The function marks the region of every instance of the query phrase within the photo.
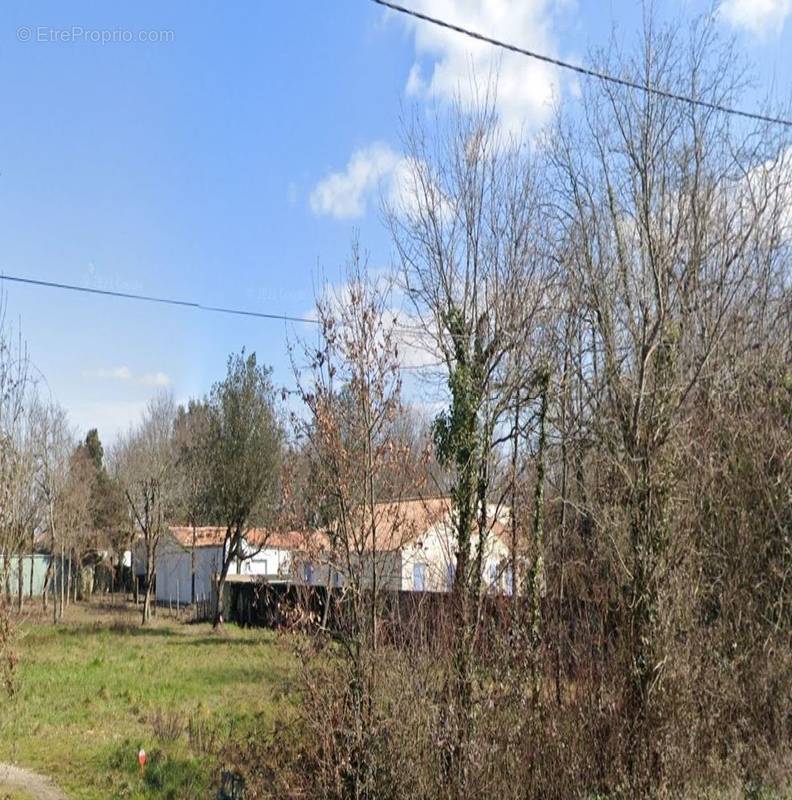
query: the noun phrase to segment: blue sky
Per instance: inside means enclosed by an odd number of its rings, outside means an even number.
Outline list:
[[[399,116],[404,107],[446,101],[471,67],[487,68],[488,50],[402,20],[365,0],[205,3],[6,2],[0,21],[0,272],[292,315],[308,312],[321,273],[334,278],[356,228],[375,265],[386,265],[392,254],[378,218],[377,197],[394,189],[399,169]],[[137,417],[148,398],[165,386],[179,400],[205,392],[224,372],[226,355],[246,345],[274,368],[277,384],[290,383],[285,325],[6,284],[8,314],[20,322],[34,362],[81,432],[93,424],[108,441]],[[407,5],[561,57],[581,61],[588,49],[606,44],[614,22],[628,43],[641,17],[638,2],[579,0],[404,0]],[[726,0],[720,14],[725,35],[735,35],[755,66],[758,85],[789,93],[792,62],[792,0]],[[517,57],[501,64],[502,110],[507,119],[541,123],[552,91],[564,102],[574,102],[573,86],[546,69]],[[691,16],[709,6],[696,0],[656,0],[662,15]]]

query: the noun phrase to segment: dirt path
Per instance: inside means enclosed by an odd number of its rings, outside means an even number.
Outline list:
[[[16,766],[0,763],[0,793],[4,787],[23,790],[29,793],[37,800],[67,800],[66,796],[47,778],[29,770]]]

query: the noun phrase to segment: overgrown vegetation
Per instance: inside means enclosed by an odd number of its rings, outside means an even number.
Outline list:
[[[655,28],[648,15],[643,47],[634,56],[614,49],[599,60],[605,71],[712,104],[699,107],[598,82],[585,83],[580,117],[559,116],[546,138],[528,145],[502,131],[491,95],[473,109],[460,107],[430,130],[417,118],[405,131],[408,201],[386,212],[399,260],[400,290],[411,305],[409,326],[443,375],[449,405],[433,425],[436,451],[453,504],[456,570],[448,614],[393,615],[375,591],[386,565],[350,563],[352,601],[365,625],[352,625],[338,650],[321,629],[304,655],[303,714],[288,735],[264,742],[249,754],[250,780],[262,797],[318,793],[334,798],[626,798],[782,796],[792,782],[792,372],[790,269],[792,174],[790,141],[770,125],[737,123],[711,106],[740,92],[734,49],[719,42],[711,17],[685,30]],[[387,303],[379,300],[332,313],[319,303],[322,336],[303,397],[313,418],[321,398],[329,431],[338,431],[376,399],[392,330]],[[369,539],[388,539],[372,513],[371,470],[380,486],[394,485],[401,468],[365,445],[357,453],[339,436],[322,439],[328,461],[345,465],[318,475],[310,486],[328,513],[324,524],[342,550],[355,538],[348,520],[369,522]],[[501,604],[484,597],[481,566],[484,544],[507,503],[513,546],[514,598]],[[340,419],[327,380],[346,373],[356,401]]]

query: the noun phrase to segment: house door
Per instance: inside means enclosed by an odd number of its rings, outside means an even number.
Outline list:
[[[413,591],[425,591],[425,576],[426,564],[417,563],[413,565]]]

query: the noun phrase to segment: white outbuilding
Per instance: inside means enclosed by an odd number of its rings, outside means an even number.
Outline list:
[[[223,565],[226,529],[221,527],[170,526],[159,543],[156,559],[156,599],[159,604],[185,605],[194,602],[206,602],[212,598],[213,587]],[[244,557],[233,562],[228,575],[252,575],[275,580],[289,577],[292,570],[293,553],[301,548],[300,535],[296,533],[269,532],[259,529],[250,529],[244,535],[242,546]]]

